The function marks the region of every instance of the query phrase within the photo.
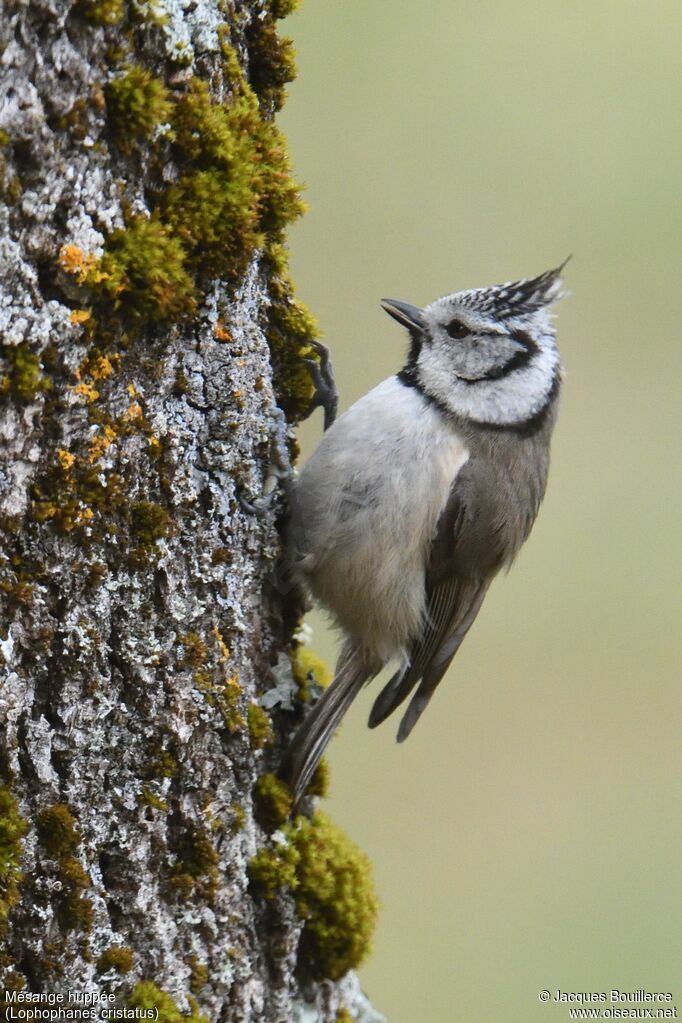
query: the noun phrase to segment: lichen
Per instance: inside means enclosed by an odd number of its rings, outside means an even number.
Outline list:
[[[124,946],[111,946],[99,956],[97,963],[97,970],[101,973],[114,970],[121,974],[125,974],[131,971],[134,965],[134,955],[131,949]]]
[[[159,1023],[210,1023],[208,1017],[200,1011],[196,1001],[191,995],[187,998],[190,1008],[190,1012],[181,1012],[177,1005],[170,995],[162,990],[151,981],[141,981],[135,985],[127,1003],[130,1008],[140,1010],[140,1018],[146,1018],[142,1013],[149,1012],[153,1014],[148,1018],[153,1018]]]
[[[38,812],[36,823],[39,841],[49,857],[57,862],[56,879],[61,883],[54,896],[57,919],[63,931],[79,930],[87,932],[92,927],[93,911],[92,901],[82,895],[83,891],[91,887],[91,879],[74,854],[81,842],[73,815],[66,804],[55,804]]]
[[[17,801],[7,786],[0,786],[0,936],[4,932],[10,911],[19,899],[19,883],[21,879],[21,871],[20,866],[23,848],[23,839],[27,830],[27,825],[20,813]]]
[[[257,821],[266,832],[272,833],[286,823],[291,813],[292,807],[292,794],[288,785],[271,772],[260,777],[255,784],[253,793],[254,799],[254,813]]]

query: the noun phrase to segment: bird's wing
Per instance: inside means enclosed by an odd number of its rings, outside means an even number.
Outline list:
[[[447,502],[439,518],[431,548],[425,583],[427,596],[425,626],[406,663],[391,679],[376,699],[369,720],[370,728],[378,725],[403,702],[421,680],[402,720],[398,734],[398,741],[404,741],[422,713],[479,611],[493,574],[490,563],[490,551],[483,551],[479,559],[468,548],[472,541],[478,542],[478,530],[472,527],[476,513],[477,467],[466,465],[456,477]]]

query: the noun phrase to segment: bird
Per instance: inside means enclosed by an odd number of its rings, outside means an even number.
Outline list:
[[[397,732],[398,743],[405,741],[423,712],[479,612],[491,582],[500,570],[508,569],[531,531],[546,489],[551,437],[557,415],[563,375],[551,308],[565,294],[561,274],[566,262],[533,278],[455,292],[421,308],[404,301],[384,299],[381,307],[408,331],[409,344],[404,368],[370,390],[329,426],[295,482],[290,514],[289,535],[294,576],[331,615],[344,637],[334,678],[297,730],[282,758],[280,776],[291,786],[294,807],[299,804],[326,747],[356,695],[391,661],[399,667],[376,697],[368,722],[373,729],[410,698]]]

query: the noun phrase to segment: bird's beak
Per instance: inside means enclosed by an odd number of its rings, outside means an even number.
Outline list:
[[[381,304],[384,310],[401,324],[411,330],[423,331],[426,325],[423,316],[423,310],[418,307],[402,301],[391,299],[382,299]]]

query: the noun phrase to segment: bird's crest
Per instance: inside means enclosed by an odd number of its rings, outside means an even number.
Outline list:
[[[492,314],[499,319],[505,319],[534,312],[559,300],[563,294],[560,274],[570,257],[559,266],[536,277],[485,288],[471,289],[456,296],[459,305]]]

